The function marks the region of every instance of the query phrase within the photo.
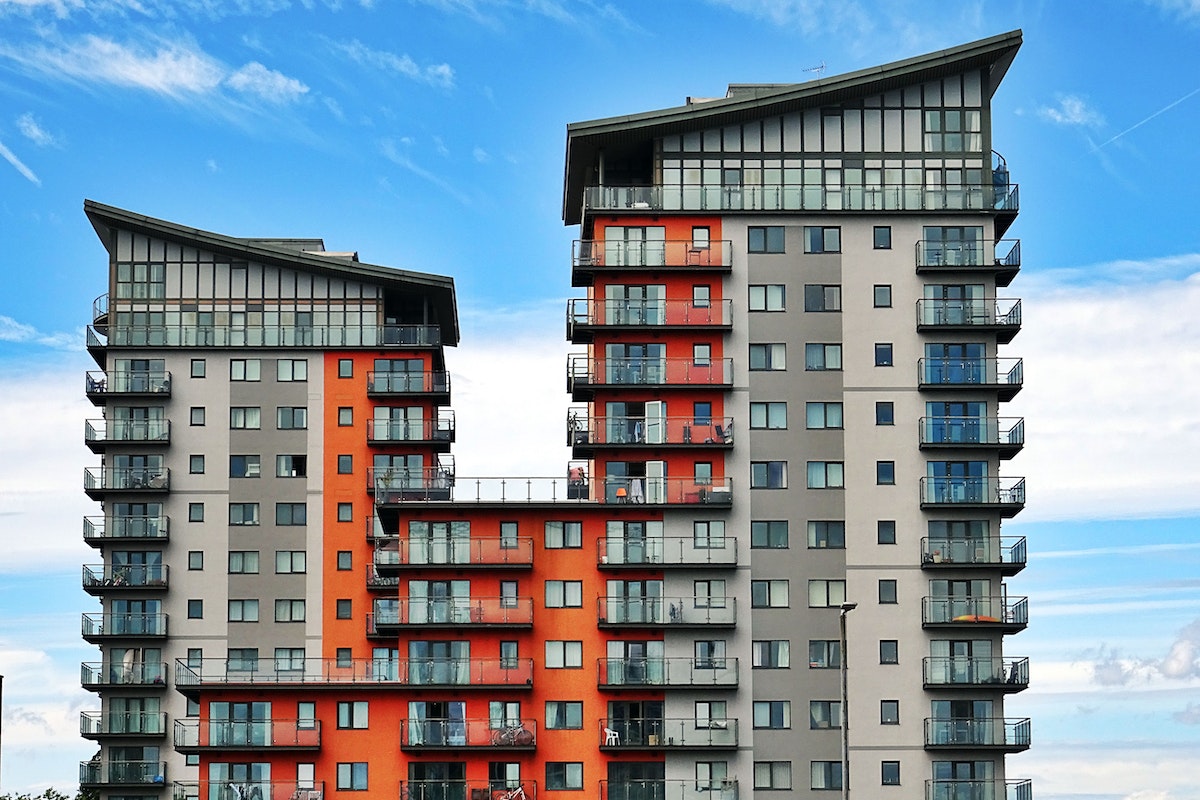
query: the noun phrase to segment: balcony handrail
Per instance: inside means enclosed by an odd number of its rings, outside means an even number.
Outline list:
[[[692,299],[617,299],[575,298],[567,301],[567,322],[569,326],[634,326],[638,327],[679,326],[728,326],[732,324],[732,299],[713,299],[699,304]]]
[[[166,662],[133,663],[126,665],[122,662],[81,662],[81,685],[85,687],[92,686],[123,685],[164,685],[168,666]]]
[[[1032,800],[1032,781],[1028,779],[933,779],[926,781],[925,800]]]
[[[99,319],[107,315],[109,306],[109,295],[107,292],[101,294],[94,299],[92,303],[92,320]]]
[[[719,478],[698,482],[694,476],[683,478],[584,478],[582,483],[569,477],[460,477],[446,480],[439,476],[423,482],[416,478],[409,478],[399,485],[389,484],[381,477],[375,484],[376,504],[441,501],[495,503],[587,503],[673,505],[708,504],[728,507],[732,497],[732,478]]]
[[[572,245],[572,267],[577,268],[600,268],[617,269],[633,267],[678,268],[729,268],[732,263],[732,240],[711,240],[706,244],[689,239],[672,239],[652,241],[632,242],[598,239],[575,239]]]
[[[172,379],[172,372],[160,369],[147,370],[89,371],[85,373],[85,389],[87,394],[116,394],[120,393],[137,394],[170,394]]]
[[[974,298],[944,299],[940,298],[925,298],[918,300],[916,305],[918,325],[931,326],[1020,326],[1022,322],[1022,307],[1020,299],[1014,298],[980,297]]]
[[[634,658],[597,658],[598,686],[660,686],[731,687],[739,684],[739,659],[735,657],[696,658],[690,657]]]
[[[1021,266],[1020,239],[985,239],[948,241],[940,239],[923,239],[916,242],[916,267],[921,268],[945,268],[949,269],[974,268],[992,268],[1015,269]]]
[[[367,372],[367,393],[397,393],[404,394],[435,393],[450,393],[450,374],[448,370],[393,371],[373,370]]]
[[[92,636],[125,637],[152,636],[166,636],[168,631],[168,615],[164,613],[84,613],[81,620],[82,634],[85,638]]]
[[[1005,594],[968,597],[939,597],[927,596],[923,598],[923,622],[935,624],[960,623],[998,623],[1023,626],[1028,624],[1028,598],[1023,596],[1012,596]]]
[[[1022,565],[1026,563],[1027,555],[1026,538],[1022,536],[1008,536],[992,535],[986,537],[968,538],[922,537],[921,542],[922,563],[930,564],[969,564]]]
[[[724,385],[733,383],[733,359],[729,357],[715,357],[698,362],[692,357],[624,358],[595,357],[587,354],[577,353],[568,355],[567,371],[569,386],[577,384],[590,385],[617,385],[621,386],[638,385]]]
[[[925,416],[920,418],[921,444],[946,444],[1015,446],[1024,444],[1024,417],[1009,417],[987,416],[981,417]]]
[[[321,745],[321,721],[314,719],[273,718],[265,720],[225,720],[175,719],[173,733],[173,745],[177,747],[203,748],[286,747],[315,747]]]
[[[734,624],[736,617],[736,597],[683,596],[651,596],[639,598],[607,595],[597,597],[597,610],[599,622],[611,625],[636,624],[663,625],[701,625],[714,624],[721,625]]]
[[[696,565],[707,564],[736,565],[738,556],[736,536],[729,534],[722,536],[711,535],[698,544],[695,534],[673,535],[649,536],[639,539],[630,539],[624,536],[600,536],[597,540],[598,565],[603,566],[621,566]]]
[[[252,797],[256,788],[263,800],[322,800],[325,786],[325,781],[307,781],[303,782],[270,780],[251,781],[213,780],[204,778],[197,781],[174,781],[172,795],[175,800],[207,800],[213,798]]]
[[[167,773],[167,761],[117,760],[99,758],[79,763],[79,779],[81,784],[114,785],[164,785]]]
[[[435,417],[425,417],[419,420],[370,419],[365,422],[366,433],[368,441],[391,441],[395,442],[449,440],[455,431],[455,415],[452,409],[441,408]]]
[[[191,347],[306,347],[439,348],[442,344],[441,326],[424,324],[370,325],[316,325],[305,327],[275,325],[209,326],[192,324],[164,325],[139,325],[119,324],[121,311],[110,314],[106,337],[88,325],[88,337],[95,337],[99,346],[116,347],[176,346]]]
[[[502,566],[507,565],[525,566],[533,564],[534,538],[527,536],[508,537],[496,536],[474,536],[437,540],[410,537],[406,534],[401,536],[375,538],[374,564],[378,566],[420,566],[424,567],[476,565]]]
[[[164,467],[154,468],[148,467],[126,468],[115,468],[103,466],[85,468],[85,490],[94,490],[101,489],[112,490],[145,488],[162,489],[169,489],[170,477],[170,469]]]
[[[657,418],[648,418],[644,416],[589,416],[584,409],[570,409],[567,420],[568,445],[582,444],[603,445],[648,444],[691,444],[699,446],[734,444],[734,417],[713,417],[698,422],[695,416],[669,416]]]
[[[957,504],[980,505],[1023,506],[1025,502],[1025,477],[946,476],[944,477],[924,477],[920,479],[921,502],[928,504]]]
[[[602,718],[598,720],[599,743],[601,747],[724,747],[735,746],[738,742],[738,718],[707,719],[668,717],[632,717],[619,719]]]
[[[535,800],[537,793],[537,781],[520,778],[507,780],[470,780],[464,779],[454,780],[446,779],[416,780],[400,781],[399,796],[403,800],[466,800],[470,798],[483,798],[493,800]]]
[[[257,659],[204,658],[190,666],[185,658],[175,661],[175,685],[181,687],[212,685],[248,685],[285,688],[300,685],[470,685],[474,684],[527,686],[533,675],[533,658],[391,659],[344,659],[315,657],[277,662],[268,655]],[[428,675],[430,671],[446,671],[448,680],[435,684]]]
[[[925,718],[925,735],[927,745],[1028,747],[1031,739],[1031,720],[1027,718],[993,717],[954,717],[950,718]]]
[[[1022,358],[1004,357],[923,357],[918,359],[918,380],[921,385],[984,386],[1021,386],[1023,379],[1023,362]]]
[[[1027,686],[1029,682],[1029,661],[1028,657],[1006,658],[1000,656],[984,657],[956,656],[936,657],[924,657],[923,664],[924,683],[931,685],[1002,685]]]
[[[600,800],[696,800],[701,797],[710,800],[737,800],[739,783],[736,778],[719,779],[704,781],[698,781],[694,779],[638,779],[618,781],[600,780]]]
[[[144,516],[117,517],[87,516],[83,517],[84,541],[91,540],[131,538],[142,539],[167,539],[169,535],[169,517],[164,515],[154,516]]]
[[[127,587],[166,586],[168,575],[168,564],[113,564],[101,564],[83,565],[83,586],[99,586],[115,588]]]
[[[453,598],[399,598],[375,599],[371,617],[375,626],[418,625],[532,624],[534,602],[531,596],[472,596]]]
[[[141,442],[168,441],[170,437],[170,419],[124,420],[107,420],[99,418],[85,420],[85,442]]]
[[[400,747],[479,747],[514,748],[535,747],[537,738],[537,723],[533,718],[510,719],[473,718],[459,719],[426,718],[400,719]]]

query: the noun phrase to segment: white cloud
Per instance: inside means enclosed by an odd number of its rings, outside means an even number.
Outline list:
[[[38,124],[31,111],[17,117],[17,128],[28,140],[41,147],[50,146],[56,143],[55,138]]]
[[[465,205],[470,205],[471,199],[460,191],[442,177],[418,165],[406,151],[401,150],[397,147],[398,143],[406,148],[412,145],[412,140],[406,136],[399,140],[385,139],[380,142],[380,151],[388,160],[438,187]]]
[[[288,77],[279,72],[269,69],[258,62],[250,62],[225,78],[225,84],[238,91],[256,96],[271,103],[282,104],[293,102],[309,92],[309,87],[299,80]]]
[[[57,17],[61,19],[68,17],[70,12],[84,7],[83,0],[0,0],[0,14],[9,11],[29,12],[41,9],[48,9]]]
[[[486,163],[490,161],[491,157],[485,149],[479,146],[473,148],[472,155],[476,162],[481,163]]]
[[[205,161],[205,166],[206,170],[210,173],[215,173],[219,172],[219,166],[215,159],[210,158]]]
[[[1038,114],[1048,120],[1058,124],[1072,126],[1097,127],[1102,126],[1105,121],[1103,115],[1088,105],[1087,101],[1075,95],[1066,95],[1059,98],[1058,106],[1045,106],[1038,109]]]
[[[1167,12],[1189,20],[1196,18],[1200,18],[1200,0],[1147,0],[1148,4],[1158,7]]]
[[[865,34],[873,30],[872,17],[857,2],[837,0],[709,0],[710,4],[725,7],[733,11],[763,20],[778,27],[797,29],[808,35],[819,31],[851,31]]]
[[[398,55],[390,52],[373,49],[356,39],[349,42],[334,43],[333,47],[348,58],[361,65],[398,74],[417,81],[448,89],[453,87],[455,76],[454,69],[445,63],[420,66],[408,54]]]
[[[1140,800],[1200,800],[1200,786],[1197,782],[1194,744],[1171,741],[1103,743],[1082,741],[1078,742],[1055,742],[1053,746],[1032,749],[1027,753],[1007,758],[1007,777],[1031,777],[1037,800],[1070,800],[1077,798]]]
[[[21,175],[31,182],[38,186],[41,186],[41,179],[10,150],[0,141],[0,156],[16,169]],[[3,328],[7,318],[0,317],[0,338],[3,338],[4,333]]]

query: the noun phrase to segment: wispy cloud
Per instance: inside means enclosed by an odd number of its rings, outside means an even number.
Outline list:
[[[1181,542],[1179,543],[1162,543],[1138,545],[1119,546],[1088,548],[1073,550],[1053,551],[1041,551],[1037,553],[1038,560],[1053,559],[1103,557],[1118,555],[1160,555],[1167,553],[1194,550],[1200,549],[1200,542]]]
[[[84,5],[83,0],[0,0],[0,16],[6,12],[22,12],[27,13],[40,10],[48,10],[60,19],[66,18],[72,10],[82,9]]]
[[[842,31],[851,30],[862,34],[873,30],[872,15],[868,14],[857,2],[834,0],[708,0],[710,4],[723,7],[762,20],[778,27],[798,30],[806,34],[822,31]]]
[[[224,82],[235,90],[252,95],[275,104],[286,104],[294,101],[309,92],[309,87],[300,81],[268,68],[257,62],[251,62],[229,75]]]
[[[29,325],[18,321],[8,316],[0,315],[0,341],[42,345],[63,350],[82,350],[81,344],[82,338],[79,332],[44,333]]]
[[[0,156],[10,164],[25,178],[36,185],[41,187],[41,181],[39,177],[14,154],[14,153],[0,141]],[[0,339],[3,339],[3,326],[5,317],[0,317]]]
[[[473,157],[477,163],[486,163],[490,161],[491,157],[485,149],[479,146],[473,147]]]
[[[372,48],[355,39],[348,42],[336,42],[332,44],[336,51],[358,64],[396,74],[437,87],[448,89],[453,88],[455,80],[455,74],[452,67],[445,63],[420,66],[408,54],[397,54]]]
[[[36,145],[43,147],[56,145],[55,137],[45,130],[36,120],[32,112],[27,112],[17,117],[17,125],[19,132]]]
[[[1155,6],[1182,19],[1191,20],[1200,18],[1200,0],[1146,0],[1150,5]]]
[[[470,205],[471,201],[469,197],[460,191],[442,177],[418,165],[406,151],[402,150],[400,146],[406,147],[410,145],[412,141],[405,138],[398,141],[391,139],[385,139],[380,142],[380,151],[388,160],[436,186],[441,189],[464,205]]]
[[[1086,100],[1076,95],[1065,95],[1060,97],[1057,106],[1045,106],[1038,109],[1038,114],[1045,119],[1060,125],[1090,127],[1098,127],[1103,125],[1105,121],[1101,113],[1089,105]]]

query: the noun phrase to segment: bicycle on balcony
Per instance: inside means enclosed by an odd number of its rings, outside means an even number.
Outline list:
[[[498,746],[528,746],[534,743],[534,734],[526,728],[523,723],[502,727],[494,731],[492,737],[492,744]],[[523,791],[519,799],[514,795],[502,800],[524,800]],[[520,791],[519,787],[513,791]]]

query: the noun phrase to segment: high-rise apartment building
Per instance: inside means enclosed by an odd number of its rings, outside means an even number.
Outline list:
[[[991,143],[991,98],[1022,41],[1018,31],[898,63],[801,84],[733,85],[725,98],[568,126],[563,221],[581,227],[572,260],[567,338],[587,349],[568,359],[565,434],[573,459],[549,476],[482,479],[456,474],[445,346],[458,344],[454,288],[450,279],[360,264],[355,253],[326,253],[320,240],[241,239],[212,234],[89,202],[85,209],[109,253],[109,291],[96,305],[88,346],[102,369],[87,376],[87,394],[104,413],[85,433],[103,463],[85,474],[85,489],[104,509],[83,528],[101,563],[83,568],[84,587],[103,603],[82,625],[101,657],[83,667],[83,684],[99,694],[101,711],[83,713],[82,734],[102,743],[98,757],[81,765],[81,782],[108,798],[319,800],[323,795],[445,800],[564,800],[577,790],[599,800],[735,800],[753,795],[819,797],[850,789],[855,797],[1020,800],[1030,784],[1007,776],[1004,755],[1029,747],[1029,721],[1005,716],[1005,698],[1028,685],[1028,660],[1008,654],[1004,638],[1026,626],[1027,606],[1004,582],[1025,567],[1024,539],[1001,535],[1001,523],[1024,506],[1024,483],[1001,472],[1023,445],[1023,423],[1002,413],[1022,384],[1021,360],[998,354],[1020,329],[1021,302],[997,296],[1020,270],[1019,243],[1004,238],[1017,213],[1017,189]]]

